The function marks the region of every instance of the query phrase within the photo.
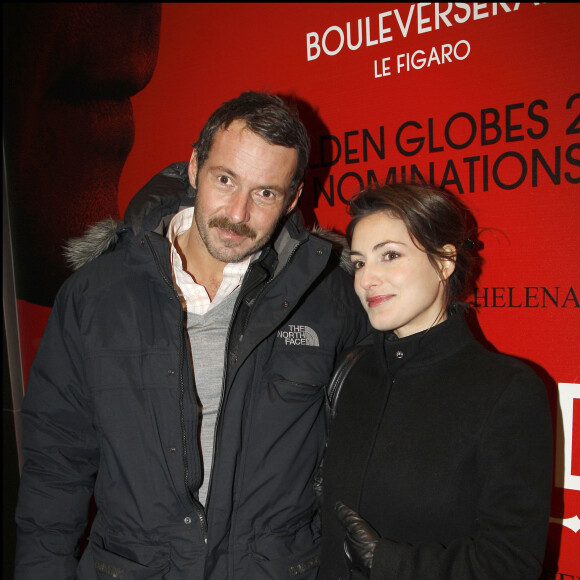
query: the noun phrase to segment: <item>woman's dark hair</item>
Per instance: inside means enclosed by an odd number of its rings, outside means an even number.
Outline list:
[[[272,144],[296,149],[298,156],[298,163],[291,185],[291,193],[295,192],[303,180],[308,162],[310,150],[310,142],[308,134],[297,113],[291,109],[283,99],[275,95],[263,92],[246,91],[237,97],[222,104],[209,118],[202,130],[198,140],[194,145],[197,155],[198,172],[206,161],[216,133],[220,129],[227,129],[234,120],[241,120],[245,122],[249,130]]]
[[[449,243],[456,248],[454,273],[445,281],[445,297],[447,306],[469,294],[480,271],[481,261],[476,250],[477,223],[469,210],[458,198],[442,189],[431,186],[416,184],[397,183],[381,186],[376,185],[367,187],[353,197],[349,202],[348,211],[352,218],[345,233],[350,246],[354,230],[359,221],[369,215],[381,212],[402,220],[415,244],[426,253],[433,267],[439,272],[437,260],[450,258],[442,248]]]

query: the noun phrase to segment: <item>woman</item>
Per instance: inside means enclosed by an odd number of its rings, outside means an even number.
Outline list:
[[[476,259],[473,249],[474,234],[466,231],[466,209],[452,196],[443,191],[419,185],[394,185],[366,189],[349,203],[352,220],[347,230],[355,276],[355,289],[377,333],[375,341],[351,368],[338,398],[324,465],[323,544],[319,579],[371,578],[404,579],[537,579],[542,569],[549,515],[552,463],[551,422],[544,385],[529,367],[516,359],[489,352],[473,338],[463,316],[467,305],[456,302],[469,293]]]

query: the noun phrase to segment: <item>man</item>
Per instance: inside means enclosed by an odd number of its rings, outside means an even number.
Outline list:
[[[61,288],[32,370],[23,408],[26,456],[17,511],[18,541],[16,579],[38,578],[314,578],[318,569],[319,523],[312,483],[324,449],[324,390],[340,352],[367,337],[369,327],[348,275],[339,267],[333,244],[306,231],[297,212],[310,145],[305,128],[280,98],[250,91],[222,105],[205,124],[189,163],[177,163],[153,178],[131,202],[123,223],[98,224],[87,239],[70,245],[69,256],[82,266]],[[87,522],[87,507],[93,491],[97,510],[88,545],[79,564],[75,552]]]

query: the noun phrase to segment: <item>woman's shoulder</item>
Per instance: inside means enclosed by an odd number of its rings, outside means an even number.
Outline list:
[[[465,376],[469,377],[470,390],[477,396],[483,397],[490,402],[502,400],[509,400],[516,401],[521,400],[536,401],[543,406],[547,399],[546,387],[540,377],[529,363],[515,356],[497,352],[493,352],[480,343],[475,343],[469,350],[469,354],[458,362]]]

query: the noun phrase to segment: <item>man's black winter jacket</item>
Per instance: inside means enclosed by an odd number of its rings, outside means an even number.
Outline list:
[[[66,281],[57,298],[31,372],[24,403],[25,457],[17,514],[18,531],[17,578],[92,579],[114,578],[137,579],[314,578],[318,564],[319,530],[312,480],[324,449],[324,390],[340,352],[369,335],[368,320],[353,290],[351,277],[339,267],[333,244],[306,231],[295,213],[286,221],[273,242],[250,267],[242,285],[230,327],[207,510],[195,499],[201,476],[197,408],[182,306],[172,284],[169,244],[163,233],[179,206],[193,205],[195,193],[187,182],[187,164],[179,162],[152,179],[130,204],[124,223],[101,224],[72,250],[78,263],[88,262]],[[74,553],[86,527],[88,506],[93,490],[97,511],[88,546],[79,565]]]

